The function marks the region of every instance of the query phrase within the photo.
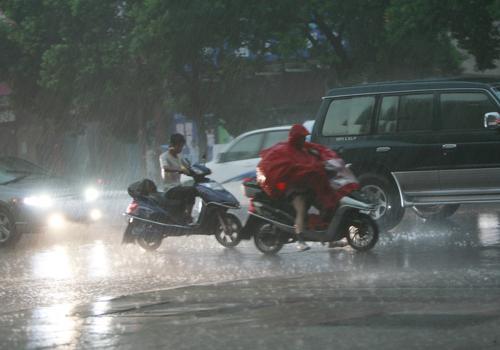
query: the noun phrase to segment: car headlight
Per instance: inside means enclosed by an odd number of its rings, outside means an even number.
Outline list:
[[[48,208],[52,206],[53,204],[53,200],[50,196],[46,195],[41,195],[37,196],[33,196],[25,197],[22,202],[26,205],[31,206],[43,208]]]
[[[86,201],[90,202],[94,201],[98,199],[100,195],[99,191],[93,187],[87,187],[84,192],[84,196]]]

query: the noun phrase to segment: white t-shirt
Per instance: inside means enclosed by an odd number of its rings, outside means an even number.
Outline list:
[[[180,180],[181,174],[177,172],[166,172],[163,167],[167,167],[168,169],[181,171],[182,167],[182,163],[180,158],[171,154],[169,150],[160,155],[159,160],[161,169],[161,173],[164,184],[165,190],[177,186],[181,184]]]

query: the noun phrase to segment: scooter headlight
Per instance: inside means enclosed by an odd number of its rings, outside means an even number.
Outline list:
[[[199,184],[207,188],[218,191],[224,190],[223,186],[220,184],[216,182],[209,182],[205,183],[201,183]]]

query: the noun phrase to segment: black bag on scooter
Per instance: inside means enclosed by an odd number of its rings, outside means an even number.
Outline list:
[[[131,197],[137,197],[141,196],[145,197],[157,192],[157,187],[153,181],[149,179],[144,179],[139,181],[138,181],[131,184],[127,189],[128,192]]]

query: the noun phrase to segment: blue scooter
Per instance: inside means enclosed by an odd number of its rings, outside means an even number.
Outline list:
[[[133,198],[124,215],[128,216],[128,224],[123,237],[123,243],[136,243],[146,250],[151,251],[158,249],[162,242],[163,238],[176,236],[201,235],[214,235],[218,242],[225,247],[235,247],[241,240],[240,233],[242,226],[238,217],[227,211],[231,209],[238,209],[240,205],[236,198],[221,185],[207,177],[212,171],[199,163],[194,165],[188,165],[188,176],[193,178],[188,185],[193,187],[202,204],[200,213],[194,224],[185,218],[185,202],[168,198],[167,192],[158,192],[153,181],[146,179],[132,184],[128,189],[129,195]]]

